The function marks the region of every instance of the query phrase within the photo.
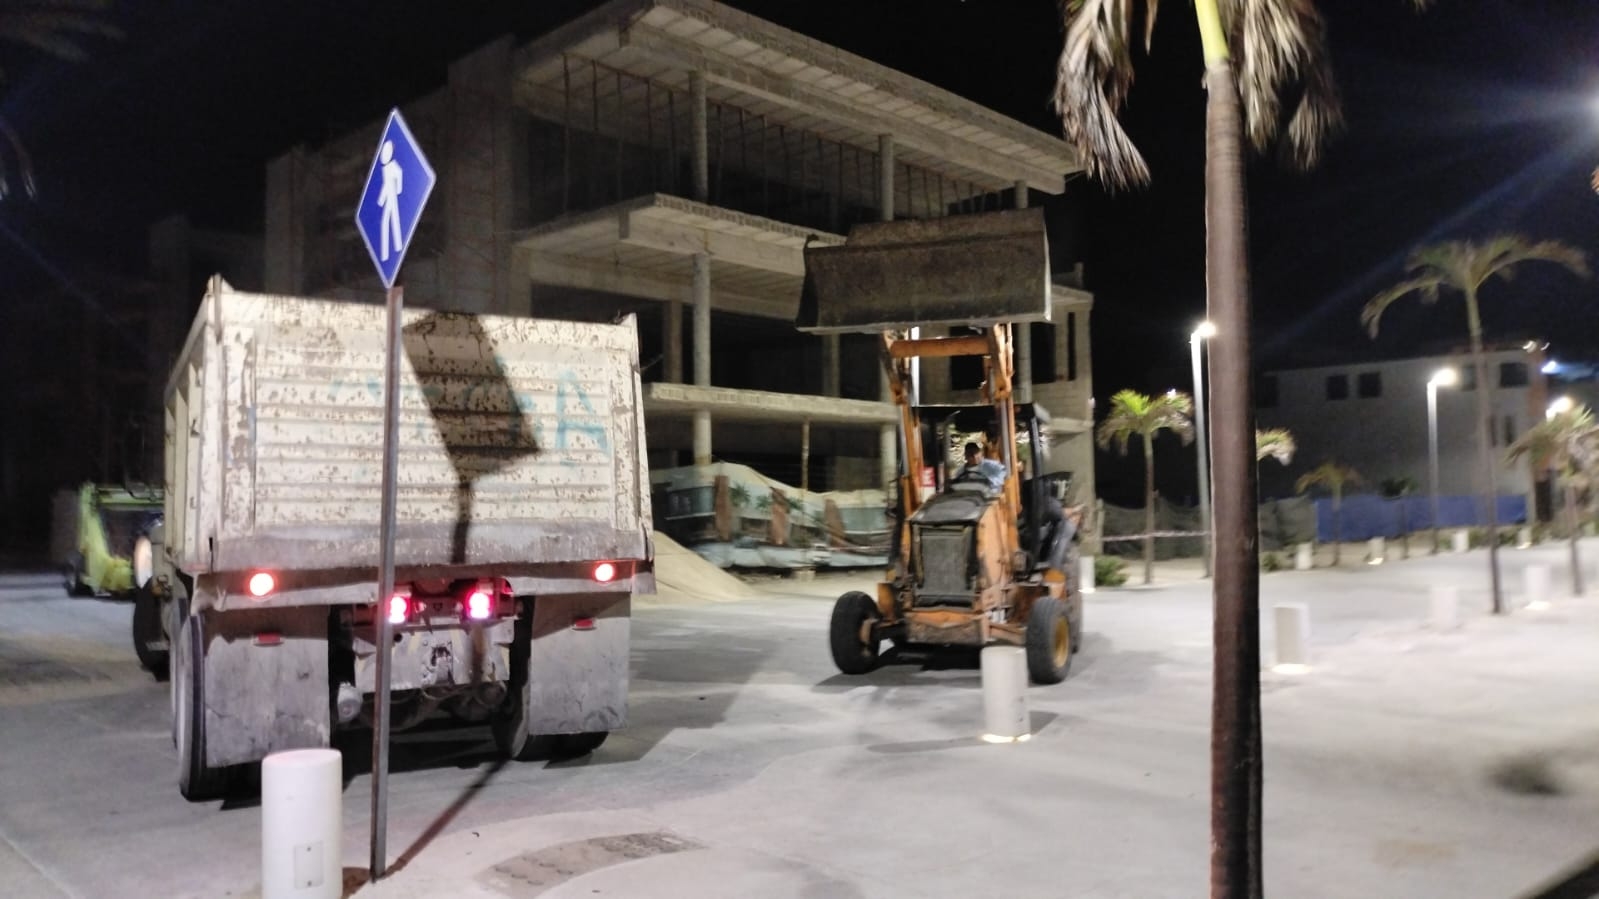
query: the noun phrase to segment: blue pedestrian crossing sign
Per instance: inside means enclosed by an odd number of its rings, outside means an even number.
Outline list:
[[[436,182],[436,175],[397,108],[389,116],[379,141],[377,151],[355,214],[356,225],[386,288],[392,288],[424,207]]]

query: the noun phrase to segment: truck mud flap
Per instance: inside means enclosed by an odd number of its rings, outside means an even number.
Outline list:
[[[528,674],[528,731],[540,734],[603,732],[619,729],[626,723],[630,632],[630,595],[606,593],[542,596],[533,599]]]
[[[203,612],[206,643],[204,662],[206,761],[212,768],[255,761],[282,750],[326,747],[331,739],[328,633],[328,609],[319,606]]]

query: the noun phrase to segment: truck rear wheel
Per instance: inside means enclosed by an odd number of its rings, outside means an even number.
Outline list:
[[[876,605],[866,593],[851,591],[840,596],[833,609],[830,625],[830,649],[835,664],[842,673],[850,675],[861,675],[873,670],[878,663],[880,642],[875,629],[868,630],[868,624],[875,626],[880,616]]]
[[[149,672],[159,681],[167,680],[169,672],[169,643],[164,629],[162,604],[160,598],[151,591],[147,585],[136,590],[134,597],[132,617],[132,637],[136,654],[142,667]]]
[[[203,631],[201,618],[189,616],[185,607],[179,612],[180,633],[174,644],[172,655],[173,728],[179,761],[179,789],[184,798],[194,803],[220,798],[227,790],[228,769],[211,767],[206,764],[204,698]]]
[[[1072,640],[1071,629],[1062,604],[1053,597],[1045,596],[1035,599],[1030,610],[1025,635],[1025,649],[1030,678],[1036,684],[1057,684],[1065,679],[1070,667],[1072,652]]]

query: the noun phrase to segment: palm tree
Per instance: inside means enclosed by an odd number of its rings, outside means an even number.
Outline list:
[[[1206,140],[1207,318],[1219,328],[1211,347],[1213,385],[1210,393],[1215,580],[1212,755],[1211,896],[1259,897],[1263,892],[1260,825],[1262,815],[1258,620],[1257,473],[1249,454],[1253,414],[1243,150],[1244,136],[1259,150],[1284,135],[1289,160],[1306,168],[1316,161],[1321,139],[1340,119],[1325,50],[1324,25],[1311,0],[1194,0],[1206,73]],[[1090,174],[1115,187],[1148,182],[1148,168],[1115,118],[1133,82],[1133,43],[1141,31],[1148,51],[1159,5],[1128,0],[1064,0],[1065,33],[1054,97],[1067,136],[1077,148]],[[1410,0],[1419,10],[1430,0]]]
[[[1573,595],[1581,596],[1584,590],[1579,559],[1578,542],[1580,529],[1577,504],[1577,476],[1584,462],[1590,463],[1595,447],[1599,444],[1599,429],[1590,410],[1584,406],[1550,416],[1531,428],[1509,447],[1506,458],[1508,462],[1527,456],[1536,470],[1554,468],[1557,481],[1564,489],[1567,524],[1569,532]]]
[[[1375,339],[1383,312],[1392,304],[1410,293],[1417,293],[1424,304],[1435,304],[1443,290],[1457,291],[1463,295],[1474,370],[1479,421],[1478,435],[1480,463],[1485,473],[1483,507],[1487,526],[1493,613],[1502,615],[1504,608],[1498,558],[1497,499],[1497,469],[1492,452],[1492,389],[1484,351],[1478,299],[1482,286],[1495,276],[1509,281],[1517,264],[1530,261],[1547,261],[1562,265],[1584,278],[1589,274],[1584,253],[1559,241],[1531,242],[1517,235],[1500,235],[1481,242],[1451,241],[1417,248],[1407,262],[1409,278],[1373,297],[1363,308],[1360,319]]]
[[[1256,457],[1257,462],[1270,458],[1275,459],[1280,464],[1286,466],[1290,464],[1297,449],[1296,441],[1289,430],[1280,428],[1257,430],[1255,435]]]
[[[1143,539],[1144,584],[1152,583],[1155,520],[1153,439],[1159,432],[1168,430],[1178,435],[1185,444],[1192,441],[1194,435],[1191,417],[1193,409],[1192,401],[1188,394],[1173,390],[1155,398],[1129,390],[1121,390],[1112,397],[1110,413],[1097,429],[1097,441],[1102,449],[1108,449],[1113,441],[1125,457],[1130,438],[1137,436],[1142,439],[1145,473],[1145,535]]]
[[[120,38],[123,32],[104,19],[111,6],[111,0],[49,0],[45,2],[28,2],[24,0],[8,0],[0,4],[0,42],[23,47],[64,61],[81,62],[89,57],[82,39],[93,36]],[[36,194],[31,158],[23,141],[5,117],[0,115],[0,134],[10,146],[24,193],[31,198]],[[3,157],[0,157],[0,201],[10,193],[10,185]],[[0,69],[0,84],[7,80],[5,71]]]
[[[1336,568],[1340,563],[1342,536],[1341,503],[1344,488],[1362,483],[1361,476],[1351,467],[1332,461],[1328,461],[1300,477],[1295,486],[1295,491],[1300,494],[1318,486],[1327,490],[1332,497],[1334,522],[1334,541],[1333,564]]]

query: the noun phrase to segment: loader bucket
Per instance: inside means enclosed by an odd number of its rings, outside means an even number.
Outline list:
[[[986,325],[998,322],[1049,321],[1050,276],[1047,239],[1042,208],[857,225],[850,230],[846,244],[833,247],[808,246],[804,252],[806,273],[796,327],[805,332],[869,332],[941,325]]]

